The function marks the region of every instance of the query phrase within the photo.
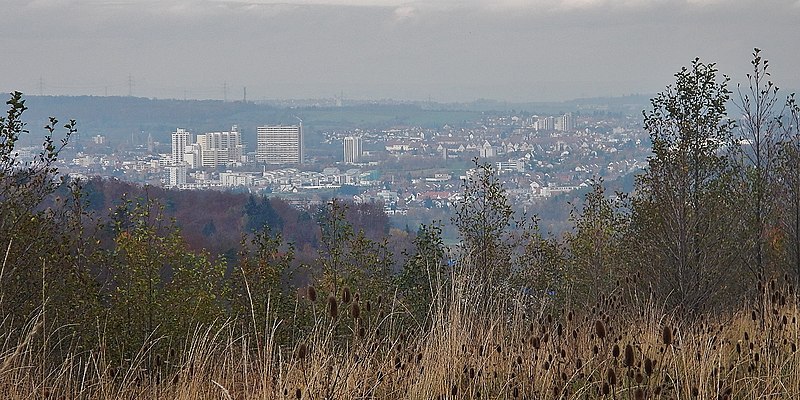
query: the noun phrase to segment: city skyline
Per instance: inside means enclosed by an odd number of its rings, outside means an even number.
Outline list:
[[[464,101],[486,98],[507,101],[556,101],[584,97],[611,96],[658,92],[676,71],[696,57],[716,64],[734,83],[744,81],[752,48],[760,47],[773,64],[772,75],[788,89],[800,88],[800,78],[791,69],[800,62],[800,55],[793,49],[800,32],[800,2],[780,0],[765,4],[753,0],[627,1],[592,0],[413,2],[383,0],[247,1],[160,1],[40,0],[13,3],[3,7],[16,23],[0,26],[0,44],[9,51],[0,89],[35,94],[130,95],[155,98],[220,99],[330,98],[343,95],[347,98]]]

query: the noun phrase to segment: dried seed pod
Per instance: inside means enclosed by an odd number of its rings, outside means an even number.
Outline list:
[[[345,286],[342,290],[341,296],[341,300],[343,304],[347,304],[350,303],[351,297],[351,293],[349,288]]]
[[[612,367],[607,370],[607,381],[612,387],[616,385],[617,381],[617,379],[615,371]]]
[[[633,366],[634,362],[634,352],[633,348],[630,344],[626,344],[625,350],[624,365],[629,368]]]
[[[607,382],[603,382],[601,391],[603,396],[608,396],[610,393],[610,388]]]
[[[673,340],[673,334],[672,329],[668,326],[664,326],[662,333],[662,341],[664,345],[668,346],[672,344]]]
[[[606,331],[605,326],[601,320],[596,320],[595,325],[595,332],[597,337],[602,340],[604,339],[606,335]]]
[[[338,303],[336,298],[332,295],[328,297],[328,308],[329,314],[332,318],[336,319],[338,316]]]
[[[313,286],[309,286],[307,289],[307,293],[308,299],[312,302],[316,302],[317,298],[317,293],[314,287]]]

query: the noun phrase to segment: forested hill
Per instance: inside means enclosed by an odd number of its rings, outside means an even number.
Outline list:
[[[231,125],[254,126],[267,123],[285,123],[296,122],[288,111],[267,106],[240,102],[161,100],[131,97],[61,96],[26,96],[26,105],[30,108],[26,113],[26,121],[34,128],[43,126],[49,116],[73,119],[77,121],[80,134],[90,136],[101,134],[106,135],[112,143],[124,142],[133,134],[152,134],[155,140],[166,140],[177,127],[184,127],[199,131],[217,131],[229,129]]]
[[[238,193],[215,191],[180,191],[148,186],[144,187],[113,179],[94,178],[82,185],[88,210],[94,218],[103,221],[110,220],[115,210],[124,205],[126,199],[136,202],[151,201],[158,207],[163,207],[164,219],[173,219],[187,245],[194,251],[206,250],[214,257],[223,256],[230,261],[241,247],[240,243],[245,234],[267,229],[274,234],[279,234],[295,247],[298,262],[309,262],[317,257],[320,244],[320,230],[318,210],[314,208],[304,209],[298,208],[278,198],[268,198]],[[355,232],[364,232],[365,237],[380,242],[388,235],[390,227],[388,218],[381,207],[368,204],[359,205],[351,204],[347,208],[345,217]],[[398,252],[403,249],[403,235],[394,235],[391,241],[396,242]],[[68,196],[63,191],[60,196]]]
[[[51,115],[64,121],[68,118],[78,121],[78,133],[87,137],[101,134],[106,135],[112,144],[126,142],[134,135],[152,135],[156,141],[168,141],[170,133],[178,127],[188,128],[195,132],[225,131],[235,124],[239,126],[250,146],[255,146],[255,127],[270,124],[296,124],[299,117],[307,127],[307,144],[313,148],[321,142],[319,132],[330,129],[379,128],[400,125],[413,125],[429,127],[439,127],[445,124],[458,124],[478,118],[480,111],[463,111],[441,108],[431,109],[412,104],[369,104],[347,105],[343,107],[277,107],[249,102],[225,102],[217,100],[165,100],[131,97],[65,96],[26,96],[26,105],[30,108],[25,114],[25,120],[33,131],[45,125]],[[34,143],[40,139],[31,134],[28,139]]]

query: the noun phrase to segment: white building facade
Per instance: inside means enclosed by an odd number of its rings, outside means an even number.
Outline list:
[[[304,156],[303,151],[303,129],[302,124],[298,125],[286,126],[281,125],[277,126],[262,126],[257,128],[257,146],[256,161],[269,164],[302,164]]]
[[[343,141],[343,150],[344,154],[343,159],[344,163],[351,163],[349,164],[357,163],[361,161],[362,153],[362,137],[352,136],[350,137],[345,137]]]
[[[175,132],[172,133],[172,138],[171,142],[172,146],[172,165],[183,165],[185,162],[185,158],[186,146],[193,144],[192,134],[183,128],[177,128]]]

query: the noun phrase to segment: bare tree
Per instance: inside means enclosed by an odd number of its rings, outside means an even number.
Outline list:
[[[783,112],[778,109],[778,88],[770,79],[769,62],[761,57],[760,49],[756,48],[753,53],[752,72],[747,74],[748,84],[746,88],[737,86],[738,98],[735,104],[741,114],[736,140],[739,145],[736,149],[740,152],[739,160],[741,184],[748,194],[743,198],[745,226],[749,232],[748,245],[753,251],[743,253],[750,268],[757,276],[765,275],[765,248],[769,227],[774,220],[775,202],[771,201],[776,193],[776,167],[778,163],[778,144],[780,140],[780,116]]]

